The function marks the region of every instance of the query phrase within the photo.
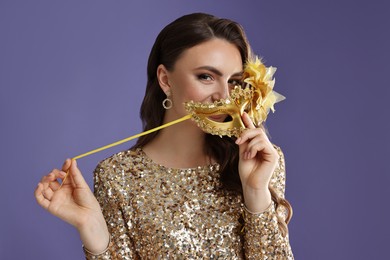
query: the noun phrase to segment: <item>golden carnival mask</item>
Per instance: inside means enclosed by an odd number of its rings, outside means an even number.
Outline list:
[[[274,104],[286,98],[273,90],[275,80],[273,76],[277,68],[271,67],[266,67],[257,56],[247,61],[244,67],[242,86],[237,86],[233,89],[228,98],[219,100],[213,103],[189,102],[185,103],[185,107],[187,111],[191,115],[193,119],[202,130],[210,134],[223,136],[224,135],[238,137],[241,133],[245,126],[240,116],[245,112],[247,113],[256,127],[260,126],[266,119],[270,110],[275,111]],[[217,115],[228,115],[226,122],[218,122],[209,118]]]

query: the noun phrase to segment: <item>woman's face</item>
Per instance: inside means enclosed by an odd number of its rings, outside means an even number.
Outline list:
[[[168,91],[173,102],[173,107],[167,111],[167,115],[172,119],[178,118],[187,114],[184,107],[184,103],[191,100],[197,102],[213,102],[217,100],[227,98],[231,89],[241,81],[243,67],[241,55],[237,47],[225,40],[216,38],[195,46],[184,51],[180,57],[176,62],[172,71],[166,71]],[[213,121],[223,121],[227,115],[212,116]],[[162,89],[167,93],[166,89]]]

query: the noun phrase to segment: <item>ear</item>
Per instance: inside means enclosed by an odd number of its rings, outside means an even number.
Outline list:
[[[171,92],[171,88],[169,82],[169,72],[163,64],[160,64],[157,69],[157,77],[159,84],[161,88],[168,97]]]

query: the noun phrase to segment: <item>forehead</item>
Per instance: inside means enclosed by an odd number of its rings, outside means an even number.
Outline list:
[[[234,73],[238,72],[242,70],[242,58],[238,48],[233,44],[223,39],[215,38],[199,44],[188,49],[184,51],[180,57],[176,62],[177,68],[194,68],[204,66],[211,66],[219,69],[223,71],[234,71]]]

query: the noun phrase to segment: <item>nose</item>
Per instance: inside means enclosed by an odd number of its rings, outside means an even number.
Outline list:
[[[218,85],[215,91],[212,96],[212,100],[213,102],[221,99],[227,99],[230,95],[230,90],[228,82],[223,82]]]

